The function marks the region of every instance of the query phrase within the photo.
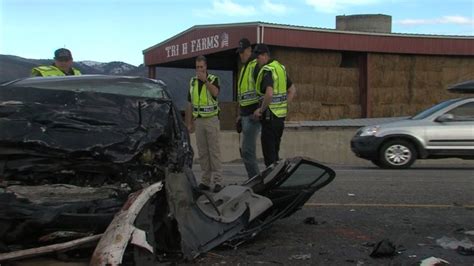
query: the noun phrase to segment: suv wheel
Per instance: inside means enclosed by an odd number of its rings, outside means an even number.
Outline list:
[[[403,140],[391,140],[384,144],[380,150],[379,159],[380,166],[384,168],[388,168],[399,169],[408,168],[415,162],[417,155],[416,151],[414,147],[410,142]]]

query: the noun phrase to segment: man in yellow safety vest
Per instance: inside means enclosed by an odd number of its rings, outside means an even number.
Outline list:
[[[256,154],[256,143],[258,135],[261,130],[261,124],[258,118],[254,116],[254,112],[259,106],[259,97],[255,89],[255,82],[253,77],[253,73],[257,63],[256,59],[252,55],[252,49],[250,41],[246,38],[242,38],[239,42],[238,47],[236,51],[239,55],[242,65],[237,81],[237,94],[239,105],[239,115],[236,122],[241,124],[242,139],[241,148],[241,156],[249,178],[259,174],[259,169]]]
[[[288,110],[288,104],[292,101],[296,94],[296,89],[292,82],[288,77],[285,67],[277,61],[270,58],[270,51],[267,45],[263,44],[258,44],[254,49],[257,59],[258,65],[254,72],[254,76],[256,84],[256,92],[261,97],[260,106],[254,111],[254,115],[260,118],[262,126],[261,139],[262,150],[265,164],[267,166],[279,160],[279,152],[281,140],[284,129],[284,123]]]
[[[70,50],[64,48],[60,48],[55,51],[54,55],[54,60],[55,60],[53,64],[49,66],[39,66],[32,69],[31,76],[40,76],[44,77],[53,76],[80,75],[82,75],[80,71],[72,67],[73,63],[73,59]]]
[[[187,128],[190,133],[196,132],[196,141],[201,169],[202,171],[201,182],[198,187],[203,190],[210,190],[211,181],[214,181],[214,192],[219,192],[222,188],[222,170],[220,154],[220,127],[218,115],[219,111],[218,102],[218,96],[220,88],[220,83],[218,77],[207,72],[207,59],[203,56],[198,56],[195,61],[196,71],[196,76],[192,77],[190,81],[190,87],[188,99],[188,104],[185,114],[185,120]]]

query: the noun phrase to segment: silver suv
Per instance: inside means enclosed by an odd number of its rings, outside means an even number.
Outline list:
[[[474,97],[447,100],[427,109],[408,119],[377,125],[372,125],[359,129],[351,141],[351,149],[357,156],[371,161],[376,165],[383,168],[408,168],[418,159],[430,159],[455,157],[465,159],[474,159]]]

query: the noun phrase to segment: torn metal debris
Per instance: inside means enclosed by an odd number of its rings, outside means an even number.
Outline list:
[[[278,220],[289,216],[301,208],[314,193],[331,182],[336,177],[333,170],[311,159],[299,157],[283,160],[267,168],[259,175],[241,184],[227,186],[217,193],[209,193],[199,189],[191,168],[193,155],[187,131],[163,83],[141,78],[98,76],[84,76],[22,79],[0,86],[0,177],[3,188],[0,193],[0,261],[20,259],[17,249],[28,250],[29,255],[43,255],[37,249],[45,245],[69,245],[67,251],[75,247],[74,241],[101,234],[99,243],[88,248],[92,265],[131,263],[142,265],[164,262],[190,261],[220,245],[236,247],[253,238]],[[64,251],[54,249],[56,253]]]

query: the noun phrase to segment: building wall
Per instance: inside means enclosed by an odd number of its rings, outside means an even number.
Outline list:
[[[370,93],[369,98],[372,108],[371,117],[403,116],[412,115],[438,102],[448,99],[463,96],[459,94],[450,93],[447,89],[450,85],[470,79],[474,79],[474,57],[401,55],[379,54],[370,54],[368,61],[368,85]]]
[[[474,57],[458,56],[433,56],[411,55],[381,54],[369,53],[367,66],[368,70],[368,100],[371,107],[368,117],[385,117],[413,115],[430,106],[444,100],[463,96],[460,94],[450,93],[447,89],[450,85],[474,78]],[[292,121],[325,120],[359,118],[363,115],[360,96],[358,56],[363,54],[316,50],[273,47],[272,52],[272,57],[284,64],[291,79],[297,88],[297,96],[290,106],[287,120]]]
[[[292,121],[321,120],[329,120],[347,118],[357,118],[361,117],[361,111],[359,91],[359,71],[357,66],[349,63],[347,67],[341,67],[346,60],[346,56],[340,52],[297,49],[285,48],[273,48],[271,52],[273,57],[285,65],[290,78],[297,88],[297,95],[294,102],[289,107],[289,112],[287,120]],[[354,57],[349,57],[350,61],[354,61]]]

